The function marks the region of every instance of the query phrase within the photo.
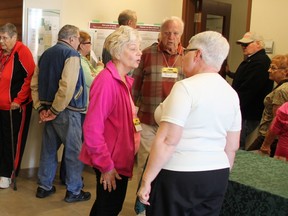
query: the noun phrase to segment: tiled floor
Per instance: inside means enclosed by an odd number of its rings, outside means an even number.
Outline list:
[[[85,187],[84,190],[91,192],[92,198],[88,201],[68,204],[63,200],[66,192],[65,186],[61,185],[58,175],[55,180],[56,193],[44,199],[39,199],[35,197],[35,194],[37,186],[36,170],[22,170],[19,177],[17,179],[17,190],[13,191],[13,185],[8,189],[0,189],[0,215],[3,216],[70,216],[88,216],[95,199],[95,186],[96,182],[95,175],[92,169],[88,167],[86,167],[83,173]],[[128,185],[128,189],[123,209],[119,216],[135,216],[134,209],[133,211],[137,182],[136,174]]]

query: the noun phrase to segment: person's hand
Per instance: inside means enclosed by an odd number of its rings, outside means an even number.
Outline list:
[[[149,197],[149,196],[151,189],[151,184],[146,183],[144,182],[146,181],[142,180],[140,189],[138,190],[137,195],[139,199],[139,201],[145,205],[150,205],[149,201],[148,203]]]
[[[20,104],[16,103],[17,102],[12,102],[10,106],[11,111],[12,110],[15,110],[20,108]]]
[[[116,179],[120,180],[122,179],[118,173],[117,172],[115,168],[114,169],[105,173],[102,173],[100,179],[100,184],[103,184],[104,191],[105,190],[109,189],[107,190],[110,192],[113,190],[111,189],[116,190]]]
[[[45,122],[44,121],[44,119],[48,116],[47,111],[48,110],[43,109],[45,110],[41,110],[39,113],[39,119],[40,117],[39,123]]]
[[[56,115],[55,114],[50,111],[52,110],[47,110],[45,114],[45,112],[42,112],[46,110],[42,110],[40,113],[40,117],[41,121],[45,122],[54,120],[56,117]]]
[[[263,154],[270,155],[271,150],[270,147],[271,146],[266,146],[262,144],[261,148],[260,148],[259,152]]]
[[[96,64],[96,66],[100,66],[104,67],[104,63],[102,61],[98,61]]]

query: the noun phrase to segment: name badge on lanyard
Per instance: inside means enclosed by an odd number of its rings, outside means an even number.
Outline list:
[[[137,118],[133,118],[133,121],[136,132],[138,132],[142,131],[142,127],[141,124],[140,119],[136,117]]]
[[[163,67],[161,71],[162,73],[162,77],[169,78],[177,78],[178,76],[178,69],[174,67]]]

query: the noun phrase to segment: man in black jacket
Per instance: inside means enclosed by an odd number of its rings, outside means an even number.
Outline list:
[[[271,60],[265,53],[263,38],[255,33],[251,32],[248,32],[244,34],[243,38],[237,41],[237,44],[241,45],[243,53],[245,57],[244,61],[240,64],[235,73],[228,70],[227,75],[233,79],[232,86],[238,94],[240,101],[240,105],[242,116],[242,127],[240,141],[240,148],[245,150],[245,145],[247,136],[253,132],[257,127],[259,125],[264,107],[263,101],[266,95],[272,91],[273,85],[273,81],[269,80],[269,76],[268,71],[270,64]]]

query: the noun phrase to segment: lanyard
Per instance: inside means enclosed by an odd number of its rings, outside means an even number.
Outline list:
[[[179,55],[177,55],[177,57],[172,65],[173,66],[169,66],[166,58],[163,52],[162,51],[162,55],[168,68],[173,68],[178,59]]]

